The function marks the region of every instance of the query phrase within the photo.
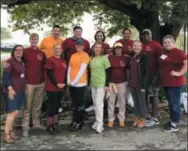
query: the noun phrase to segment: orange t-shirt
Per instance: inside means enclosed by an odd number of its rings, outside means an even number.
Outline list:
[[[70,60],[69,65],[71,67],[70,76],[70,82],[72,82],[76,77],[80,69],[81,65],[81,64],[86,63],[84,64],[89,64],[89,61],[90,59],[87,53],[83,51],[79,52],[77,52],[72,55]],[[84,84],[86,83],[87,85],[87,70],[85,70],[84,73],[78,82],[78,84]]]
[[[42,48],[42,52],[43,50],[46,55],[48,59],[50,57],[53,56],[53,47],[56,43],[57,44],[61,45],[63,41],[63,39],[61,38],[55,39],[52,35],[50,36],[49,36],[43,39],[39,47],[41,50]]]

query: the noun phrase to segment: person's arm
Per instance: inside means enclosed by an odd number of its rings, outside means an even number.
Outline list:
[[[82,63],[79,71],[76,77],[72,82],[71,84],[74,85],[76,85],[84,73],[87,67],[87,64],[86,63]]]
[[[142,82],[142,89],[146,90],[146,89],[148,85],[149,80],[148,82],[149,76],[149,70],[148,66],[149,60],[148,56],[144,56],[143,59],[143,67],[142,67],[144,72],[144,76]]]
[[[57,83],[58,84],[53,74],[53,70],[51,69],[46,69],[47,75],[51,83],[56,87],[57,87]]]
[[[10,87],[12,83],[11,82],[11,73],[7,71],[4,71],[3,74],[2,78],[3,86],[6,88]]]
[[[187,59],[183,61],[183,65],[182,69],[178,72],[174,71],[175,70],[171,71],[171,75],[174,76],[180,76],[184,75],[187,71],[188,66],[187,65]]]
[[[67,44],[67,40],[65,40],[64,42],[63,40],[62,47],[64,59],[68,64],[68,59],[67,61],[68,57],[68,55],[67,51],[68,53],[67,48],[68,50]]]
[[[71,68],[69,64],[67,72],[67,83],[70,84],[70,76]]]
[[[105,87],[109,87],[110,79],[111,71],[111,67],[110,67],[106,69],[105,70],[106,76]]]

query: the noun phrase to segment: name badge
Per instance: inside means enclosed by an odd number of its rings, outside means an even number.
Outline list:
[[[160,58],[163,60],[167,58],[167,56],[163,54],[163,56],[162,54]]]
[[[19,77],[24,78],[25,77],[24,74],[20,74],[22,75]]]

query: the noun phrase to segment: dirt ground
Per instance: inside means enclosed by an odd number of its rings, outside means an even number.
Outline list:
[[[19,150],[17,149],[24,150],[168,150],[187,150],[187,115],[183,115],[180,124],[180,131],[171,133],[163,132],[160,127],[163,123],[167,121],[167,117],[162,120],[160,125],[153,127],[154,128],[136,129],[131,127],[131,122],[128,122],[126,128],[120,128],[116,125],[114,128],[110,129],[105,126],[104,134],[97,134],[90,128],[92,120],[88,122],[82,130],[78,132],[69,132],[67,129],[67,124],[62,125],[61,131],[58,135],[54,136],[49,135],[45,130],[31,130],[29,138],[23,138],[14,144],[10,145],[5,144],[1,140],[1,150]],[[20,132],[20,130],[17,131]]]

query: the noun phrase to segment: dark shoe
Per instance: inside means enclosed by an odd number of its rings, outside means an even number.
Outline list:
[[[56,135],[57,134],[57,130],[56,132],[54,125],[52,124],[48,126],[47,127],[47,132],[52,135]]]
[[[82,129],[82,123],[77,123],[72,127],[71,131],[77,131],[81,129]]]
[[[178,126],[173,126],[170,121],[169,122],[163,125],[163,131],[168,132],[174,132],[179,131],[179,130]]]
[[[53,125],[55,129],[57,132],[58,134],[60,132],[59,127],[60,129],[60,126],[58,122],[55,122]]]

